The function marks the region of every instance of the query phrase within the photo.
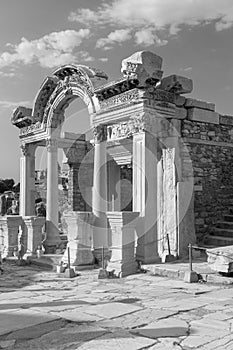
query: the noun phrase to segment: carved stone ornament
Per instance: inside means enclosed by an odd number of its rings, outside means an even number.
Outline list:
[[[29,152],[29,145],[27,144],[21,144],[20,149],[21,147],[22,154],[25,156],[29,156],[30,155]]]
[[[46,141],[46,145],[47,151],[52,152],[57,150],[58,146],[58,141],[55,139],[47,139]]]
[[[94,127],[93,130],[94,137],[95,143],[99,143],[107,140],[107,126],[105,125],[98,125]]]
[[[111,125],[107,127],[107,138],[109,141],[117,139],[125,138],[129,138],[133,136],[133,134],[138,133],[145,131],[145,127],[146,128],[144,115],[138,115],[138,116],[131,117],[129,121]]]

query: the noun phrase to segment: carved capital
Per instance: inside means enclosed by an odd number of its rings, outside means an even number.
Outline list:
[[[31,157],[35,156],[35,152],[37,145],[35,144],[28,144],[23,143],[20,147],[22,152],[22,155],[26,157],[27,155],[27,157]]]
[[[48,152],[52,152],[57,150],[58,146],[58,141],[55,139],[47,139],[46,142],[46,147]]]
[[[94,137],[95,143],[99,143],[107,140],[107,125],[98,125],[94,127],[93,130]]]
[[[21,146],[20,146],[23,156],[29,156],[30,155],[29,152],[29,145],[27,144],[21,144]]]

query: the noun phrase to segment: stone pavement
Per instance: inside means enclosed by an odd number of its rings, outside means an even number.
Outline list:
[[[112,350],[116,349],[133,350],[145,349],[158,350],[202,349],[207,350],[233,350],[233,294],[232,286],[213,285],[203,283],[187,284],[180,280],[173,280],[166,277],[153,276],[148,273],[143,273],[120,279],[97,280],[98,270],[82,271],[78,277],[71,279],[65,279],[50,271],[44,271],[38,267],[27,266],[21,267],[4,263],[4,274],[0,276],[0,349],[16,350],[72,350],[77,349],[84,350]]]

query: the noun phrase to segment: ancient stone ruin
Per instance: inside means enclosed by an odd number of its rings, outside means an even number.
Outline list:
[[[185,97],[194,89],[191,79],[177,75],[163,76],[162,67],[162,58],[151,52],[141,51],[122,61],[122,75],[119,80],[107,83],[107,75],[97,69],[75,64],[62,66],[44,81],[35,98],[32,109],[20,106],[13,112],[12,123],[19,128],[22,153],[20,167],[20,215],[3,217],[0,221],[1,228],[4,233],[4,255],[8,256],[13,254],[12,246],[17,245],[19,227],[26,257],[35,256],[38,245],[43,243],[45,254],[56,253],[60,240],[58,225],[58,171],[57,166],[58,148],[63,149],[69,166],[69,184],[68,205],[63,215],[68,231],[68,245],[62,260],[66,264],[69,247],[72,266],[90,265],[103,254],[108,264],[107,269],[121,276],[137,272],[138,264],[164,261],[167,255],[181,258],[187,255],[189,243],[202,243],[218,245],[231,243],[232,238],[223,237],[225,226],[221,227],[222,222],[232,221],[229,204],[233,182],[232,173],[233,117],[217,114],[214,104]],[[84,101],[88,109],[94,141],[88,140],[77,129],[75,133],[62,132],[67,107],[78,97]],[[47,185],[46,218],[35,216],[35,152],[37,147],[44,147],[47,152]]]

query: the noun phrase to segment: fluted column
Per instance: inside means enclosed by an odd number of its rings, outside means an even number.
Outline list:
[[[47,252],[54,252],[56,247],[59,242],[58,219],[58,144],[56,139],[47,139],[46,145],[47,149],[47,191],[46,226],[46,239],[45,244]]]
[[[35,215],[35,156],[36,144],[21,144],[22,155],[20,161],[20,216],[26,216]]]
[[[94,248],[108,247],[109,243],[106,214],[107,210],[107,155],[106,151],[107,135],[107,129],[106,125],[98,125],[93,130],[95,142],[94,157],[94,163],[93,186],[93,197],[92,204],[93,212],[96,217],[94,235]]]

